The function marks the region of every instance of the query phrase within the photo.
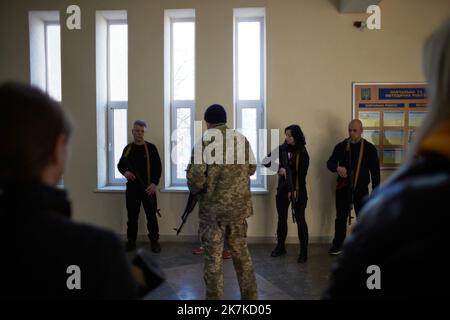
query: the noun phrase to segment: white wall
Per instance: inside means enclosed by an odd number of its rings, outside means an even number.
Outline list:
[[[354,20],[361,20],[365,14],[340,14],[332,0],[137,0],[131,1],[77,0],[82,12],[82,31],[69,31],[65,26],[65,8],[72,3],[68,1],[47,0],[41,1],[19,0],[0,3],[0,81],[11,79],[30,82],[28,10],[59,10],[62,23],[62,99],[64,107],[70,112],[75,128],[72,144],[72,157],[65,175],[65,183],[73,201],[74,219],[93,223],[112,229],[121,234],[125,233],[126,213],[123,193],[95,193],[97,180],[96,165],[97,154],[96,121],[95,10],[127,10],[129,29],[129,121],[139,118],[146,119],[150,126],[146,137],[163,152],[163,134],[164,96],[163,79],[164,9],[183,8],[195,8],[197,25],[196,65],[197,119],[201,120],[205,107],[214,102],[224,104],[232,120],[233,74],[232,48],[233,7],[266,7],[267,34],[267,128],[283,128],[292,123],[300,123],[306,135],[311,162],[308,178],[309,204],[306,212],[312,242],[331,237],[334,221],[334,175],[326,170],[325,163],[334,145],[346,136],[346,126],[351,117],[351,81],[389,82],[406,81],[423,81],[421,69],[421,51],[424,38],[450,14],[450,0],[383,0],[380,5],[382,10],[382,31],[357,30],[352,25]],[[252,240],[275,236],[276,216],[274,197],[276,178],[272,176],[269,180],[270,194],[253,196],[255,216],[249,220],[249,235]],[[173,227],[177,226],[187,198],[186,193],[159,193],[159,202],[163,215],[159,222],[162,236],[173,235]],[[185,235],[196,235],[196,218],[194,214],[184,230]],[[294,242],[296,233],[294,226],[290,225],[289,234]],[[143,214],[139,233],[146,234]]]

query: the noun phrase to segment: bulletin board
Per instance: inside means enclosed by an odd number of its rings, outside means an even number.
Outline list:
[[[375,145],[379,153],[380,165],[382,169],[394,169],[398,167],[403,163],[415,131],[420,127],[427,112],[426,83],[353,83],[353,117],[361,120],[364,128],[363,137],[368,141]]]

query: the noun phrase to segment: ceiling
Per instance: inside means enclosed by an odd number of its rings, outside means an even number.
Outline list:
[[[377,5],[383,0],[338,0],[337,2],[337,6],[340,13],[366,13],[367,7],[371,5]]]

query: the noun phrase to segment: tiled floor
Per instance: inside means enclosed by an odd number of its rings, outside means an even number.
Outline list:
[[[275,258],[269,256],[274,244],[250,244],[249,246],[252,257],[258,285],[259,298],[265,300],[320,299],[328,281],[330,269],[335,258],[328,256],[328,245],[310,244],[308,262],[304,264],[297,264],[298,245],[287,245],[287,255]],[[171,243],[161,243],[162,250],[160,254],[152,254],[152,256],[165,273],[166,282],[148,295],[145,299],[160,299],[181,300],[204,299],[203,262],[203,257],[192,255],[191,250],[199,244],[175,242]],[[239,289],[231,258],[230,260],[224,260],[224,299],[240,299]],[[141,247],[149,247],[149,243],[141,243]]]

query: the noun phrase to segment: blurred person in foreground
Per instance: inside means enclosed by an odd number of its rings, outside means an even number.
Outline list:
[[[64,172],[71,132],[71,126],[61,105],[39,90],[26,85],[15,83],[7,83],[0,86],[0,191],[0,249],[3,258],[0,267],[0,297],[8,299],[30,298],[47,299],[133,299],[139,296],[139,287],[133,276],[140,279],[144,282],[145,274],[140,270],[130,267],[125,255],[121,241],[111,232],[83,224],[75,223],[70,221],[71,209],[66,191],[56,187]]]

